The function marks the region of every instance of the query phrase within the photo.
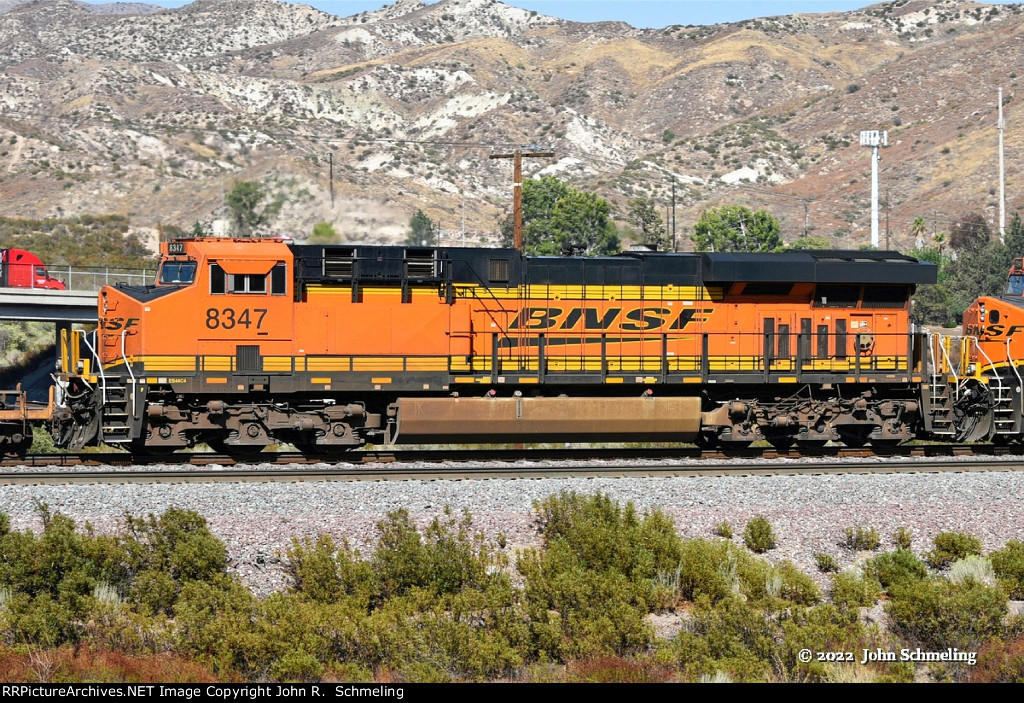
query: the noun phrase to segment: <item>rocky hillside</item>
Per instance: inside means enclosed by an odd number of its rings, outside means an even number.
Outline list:
[[[911,246],[910,222],[923,216],[932,235],[964,211],[998,218],[996,87],[1004,87],[1009,210],[1024,206],[1018,155],[1024,131],[1018,112],[1019,71],[1024,72],[1023,6],[992,6],[952,0],[897,0],[855,12],[777,17],[715,26],[687,27],[682,3],[679,26],[641,31],[621,23],[577,24],[510,7],[493,0],[402,0],[376,11],[343,18],[277,0],[199,0],[173,11],[132,3],[93,7],[68,0],[0,1],[0,198],[9,217],[121,212],[140,228],[213,222],[223,215],[222,196],[237,180],[257,180],[286,203],[271,228],[301,238],[324,219],[350,240],[402,240],[409,218],[418,207],[443,225],[447,242],[460,241],[464,205],[468,242],[493,241],[498,217],[509,209],[511,162],[487,157],[524,144],[553,149],[555,158],[527,160],[527,174],[555,174],[621,204],[635,195],[653,195],[667,207],[674,178],[680,238],[685,247],[693,219],[708,204],[734,201],[768,209],[783,220],[787,239],[812,234],[851,248],[869,241],[870,152],[857,143],[860,129],[889,130],[880,168],[893,246]],[[329,157],[333,157],[334,202],[331,198]]]

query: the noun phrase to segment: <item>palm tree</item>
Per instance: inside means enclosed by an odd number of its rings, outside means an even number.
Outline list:
[[[917,250],[923,248],[924,242],[924,238],[927,228],[924,218],[919,216],[914,219],[911,225],[911,233],[915,240],[915,246]]]

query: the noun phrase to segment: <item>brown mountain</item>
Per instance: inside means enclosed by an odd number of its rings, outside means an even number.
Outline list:
[[[257,180],[286,203],[271,229],[302,238],[317,221],[328,220],[349,240],[402,240],[410,216],[420,207],[458,242],[464,206],[469,242],[493,241],[496,219],[509,208],[511,162],[488,159],[490,153],[533,144],[554,150],[555,158],[527,160],[527,174],[555,174],[621,204],[637,195],[651,195],[667,206],[674,177],[680,240],[685,245],[694,218],[708,204],[738,203],[767,208],[783,220],[787,239],[813,233],[843,247],[865,244],[869,229],[870,152],[857,143],[860,129],[888,129],[890,146],[882,151],[881,183],[893,246],[910,246],[910,222],[922,216],[932,234],[961,213],[980,212],[993,223],[998,216],[996,89],[1004,87],[1009,211],[1024,206],[1018,152],[1024,131],[1017,116],[1018,73],[1024,70],[1023,7],[946,1],[902,0],[855,12],[786,16],[712,26],[639,30],[620,23],[576,24],[484,0],[401,1],[377,11],[344,18],[274,0],[199,0],[174,11],[127,3],[107,11],[65,0],[0,5],[0,190],[4,216],[125,212],[139,228],[212,222],[222,215],[222,195],[237,180]],[[334,204],[331,200],[329,156],[333,157]]]

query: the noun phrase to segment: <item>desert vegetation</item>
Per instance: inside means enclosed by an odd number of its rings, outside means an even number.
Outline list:
[[[771,563],[730,537],[683,537],[661,509],[640,512],[607,496],[562,492],[534,503],[538,547],[509,553],[504,536],[476,532],[471,514],[442,509],[429,524],[416,525],[404,508],[390,511],[376,524],[375,545],[365,553],[325,535],[296,537],[281,556],[288,575],[288,587],[263,598],[255,597],[229,569],[229,553],[198,513],[173,508],[158,516],[124,516],[115,535],[99,534],[37,501],[41,531],[12,531],[7,515],[0,515],[0,669],[6,681],[340,681],[365,682],[482,681],[692,682],[699,681],[1012,681],[1024,678],[1024,621],[1009,614],[1009,598],[1024,591],[1024,552],[1016,541],[983,557],[969,534],[943,533],[923,559],[909,549],[878,553],[867,539],[865,558],[827,578],[826,589],[789,562]],[[943,651],[978,652],[976,662],[862,661],[867,652]],[[836,531],[837,546],[872,533],[870,527]],[[772,526],[761,516],[750,523],[761,547]]]

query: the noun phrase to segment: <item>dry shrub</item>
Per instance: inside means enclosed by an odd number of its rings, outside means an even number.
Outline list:
[[[171,654],[130,655],[110,650],[64,646],[54,649],[17,652],[7,649],[0,652],[0,680],[7,682],[33,682],[74,683],[83,682],[128,683],[132,684],[165,682],[192,683],[218,682],[218,680],[207,667]]]
[[[975,683],[1024,683],[1024,637],[1008,642],[997,640],[991,641],[980,650],[976,666],[971,668],[968,682]]]
[[[574,683],[665,683],[673,680],[674,674],[672,670],[654,662],[613,656],[603,656],[578,660],[569,663],[566,673],[567,682]]]

